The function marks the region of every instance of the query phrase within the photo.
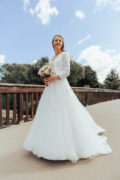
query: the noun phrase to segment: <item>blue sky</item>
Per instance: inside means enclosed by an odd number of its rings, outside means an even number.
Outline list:
[[[86,65],[90,65],[97,73],[99,81],[102,82],[112,67],[116,67],[118,72],[120,73],[120,4],[119,0],[83,0],[85,1],[77,0],[33,0],[1,0],[0,3],[0,65],[3,65],[5,63],[18,63],[20,64],[27,63],[31,64],[42,57],[46,57],[50,58],[54,55],[54,51],[51,44],[52,39],[55,34],[59,34],[63,36],[65,44],[65,48],[70,54],[72,59],[81,64]]]

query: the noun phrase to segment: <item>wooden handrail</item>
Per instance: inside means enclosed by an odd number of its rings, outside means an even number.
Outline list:
[[[9,125],[10,124],[16,124],[20,123],[21,120],[28,121],[33,119],[38,105],[38,103],[43,92],[45,87],[44,85],[38,85],[20,84],[0,83],[0,126],[4,125],[5,124]],[[116,99],[120,99],[120,90],[115,90],[105,89],[95,88],[75,87],[71,87],[73,91],[79,100],[84,106],[93,104],[97,103],[111,100]],[[6,113],[6,117],[4,121],[3,120],[2,114],[3,108],[3,96],[7,97],[6,98],[6,108],[5,106]],[[12,109],[13,114],[12,119],[11,121],[10,116],[10,99],[11,95],[13,96],[12,101],[13,108]],[[25,114],[23,114],[23,109],[24,101],[25,103]],[[30,113],[29,110],[29,102],[30,104]],[[25,94],[25,101],[23,97]],[[34,105],[34,101],[35,103],[35,108]],[[30,96],[30,101],[29,99]]]

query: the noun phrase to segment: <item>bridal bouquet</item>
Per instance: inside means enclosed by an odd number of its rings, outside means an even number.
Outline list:
[[[55,73],[52,66],[50,64],[46,64],[40,68],[38,72],[38,76],[39,75],[42,77],[48,77],[54,75],[52,74],[56,74]]]
[[[48,77],[53,75],[51,74],[55,74],[54,73],[52,66],[48,64],[46,64],[40,68],[38,72],[38,76],[39,75],[43,77]]]

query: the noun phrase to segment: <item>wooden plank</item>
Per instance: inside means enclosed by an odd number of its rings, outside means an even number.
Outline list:
[[[0,127],[2,124],[2,94],[0,92]]]
[[[34,115],[34,93],[31,93],[31,116],[33,119]]]
[[[20,93],[20,98],[19,96],[20,100],[20,107],[19,105],[20,111],[20,120],[23,120],[23,93]]]
[[[85,102],[84,106],[87,106],[88,102],[88,94],[89,93],[85,92]]]
[[[9,117],[10,105],[10,94],[8,92],[6,95],[6,123],[9,124],[10,122],[8,121],[10,121]]]
[[[13,96],[13,122],[15,125],[17,121],[16,120],[16,93],[14,93]]]
[[[7,86],[9,87],[0,87],[0,93],[26,93],[39,92],[43,92],[44,88],[44,87],[35,88],[33,87],[11,87]]]
[[[28,93],[26,93],[26,120],[29,120],[28,113],[29,115],[29,110],[28,97]]]
[[[34,93],[36,94],[36,110],[38,106],[38,93]]]
[[[98,92],[98,103],[100,103],[100,92]]]
[[[36,87],[35,85],[31,86],[23,86],[25,85],[21,86],[16,86],[18,85],[10,86],[1,86],[1,83],[0,85],[0,93],[28,93],[26,92],[30,93],[35,92],[33,93],[38,92],[43,92],[43,91],[45,87],[44,85],[40,85]],[[97,91],[106,92],[114,92],[115,94],[119,94],[120,92],[120,90],[112,90],[104,89],[94,88],[90,88],[74,87],[70,87],[72,88],[74,92],[99,92]]]

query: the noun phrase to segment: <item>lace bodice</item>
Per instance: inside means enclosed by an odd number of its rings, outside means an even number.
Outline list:
[[[68,52],[64,52],[60,53],[53,61],[52,58],[49,60],[49,64],[53,67],[55,74],[56,74],[61,78],[59,79],[63,79],[69,76],[70,74],[70,56]]]

